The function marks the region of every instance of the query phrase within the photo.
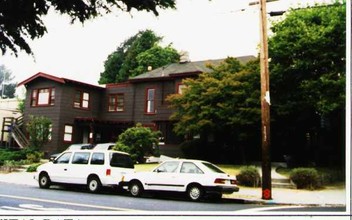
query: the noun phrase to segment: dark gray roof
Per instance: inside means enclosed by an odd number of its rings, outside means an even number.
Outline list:
[[[225,60],[226,59],[219,59],[215,60],[208,60],[191,62],[179,63],[173,63],[142,74],[134,77],[132,77],[128,80],[132,81],[147,80],[147,79],[152,80],[152,79],[169,77],[173,75],[182,74],[195,74],[210,71],[210,69],[206,66],[209,64],[215,65],[215,66],[220,64],[221,62]],[[253,56],[245,56],[241,57],[235,57],[242,63],[246,63],[251,60],[252,60],[256,57]]]

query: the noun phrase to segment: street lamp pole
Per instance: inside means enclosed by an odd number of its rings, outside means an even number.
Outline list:
[[[266,0],[260,0],[259,5],[260,3],[260,61],[261,95],[261,110],[262,148],[262,199],[268,200],[272,200],[271,171],[270,146],[270,97],[269,82],[268,51],[267,28],[267,19],[266,4]]]

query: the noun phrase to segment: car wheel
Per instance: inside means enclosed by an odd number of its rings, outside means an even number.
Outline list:
[[[99,191],[101,187],[101,183],[98,177],[90,177],[88,180],[87,187],[88,185],[88,190],[93,193],[95,193]]]
[[[41,175],[40,173],[39,180],[39,187],[41,188],[48,189],[50,187],[51,183],[50,177],[47,175],[49,174],[43,173]]]
[[[202,198],[203,194],[203,190],[201,186],[196,184],[192,184],[194,185],[190,185],[187,190],[187,194],[189,198],[193,201],[198,201]]]
[[[130,183],[129,188],[130,193],[132,196],[137,197],[141,196],[141,195],[143,192],[144,191],[143,187],[140,182],[134,181]]]

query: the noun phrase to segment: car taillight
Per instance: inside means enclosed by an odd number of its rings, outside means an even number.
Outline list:
[[[111,169],[106,169],[106,176],[110,176],[111,174]]]
[[[224,179],[216,178],[218,179],[215,179],[214,183],[219,184],[225,184],[226,180]]]
[[[237,180],[230,180],[230,181],[232,185],[236,185],[237,184]]]

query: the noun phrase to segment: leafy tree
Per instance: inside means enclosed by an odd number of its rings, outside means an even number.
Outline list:
[[[5,67],[7,66],[1,65],[0,68],[0,93],[3,97],[14,98],[15,94],[16,87],[16,83],[11,83],[11,82],[14,78],[14,76],[12,76],[12,72]]]
[[[197,151],[204,153],[204,158],[213,160],[217,158],[205,158],[209,155],[215,155],[214,152],[224,151],[226,158],[230,156],[235,148],[239,148],[243,152],[246,145],[254,141],[259,137],[260,121],[260,104],[259,99],[260,95],[259,74],[259,69],[258,60],[252,61],[245,65],[241,65],[237,59],[233,58],[227,58],[223,63],[218,66],[209,66],[212,71],[200,74],[198,78],[192,79],[186,79],[182,82],[186,87],[182,94],[171,94],[167,99],[171,106],[175,111],[170,118],[175,121],[174,131],[180,135],[195,135],[199,134],[205,138],[212,134],[215,140],[216,146],[208,146],[208,141],[201,141],[202,149]],[[245,162],[245,155],[241,153],[238,158]],[[227,158],[233,161],[234,158]],[[216,149],[211,148],[216,147]]]
[[[172,108],[176,111],[172,114],[171,119],[177,121],[175,128],[176,133],[181,135],[190,134],[197,134],[205,130],[225,130],[239,126],[251,125],[257,122],[260,112],[259,95],[260,97],[258,78],[259,80],[258,67],[258,61],[252,61],[246,66],[242,66],[236,58],[227,58],[223,63],[218,66],[209,66],[213,71],[200,74],[198,78],[194,79],[190,78],[183,80],[183,83],[186,87],[182,94],[172,94],[167,98]],[[258,85],[257,89],[254,85]]]
[[[52,123],[50,119],[44,116],[34,116],[30,115],[30,118],[27,124],[26,123],[26,128],[29,135],[29,147],[34,150],[40,150],[43,146],[45,144],[50,140],[51,134],[51,127]]]
[[[273,35],[269,40],[269,51],[271,58],[270,68],[272,81],[271,86],[273,93],[273,103],[277,103],[278,114],[288,114],[292,111],[299,109],[310,107],[321,115],[327,114],[344,106],[345,94],[345,43],[346,29],[345,31],[346,9],[345,4],[336,3],[330,6],[319,6],[303,9],[290,11],[285,19],[275,24],[272,29]]]
[[[156,45],[153,46],[153,47],[145,51],[138,54],[136,58],[138,66],[137,66],[133,72],[134,77],[135,76],[141,74],[148,71],[148,67],[156,68],[164,66],[168,64],[173,63],[179,61],[179,57],[180,57],[179,53],[173,48],[170,45],[164,48],[160,46]]]
[[[11,50],[16,56],[18,53],[18,49],[23,50],[30,55],[33,52],[27,42],[28,38],[33,39],[42,37],[47,31],[42,18],[47,15],[50,10],[54,10],[62,14],[68,15],[72,18],[72,22],[78,20],[83,23],[87,20],[113,12],[115,8],[129,12],[133,9],[140,11],[151,11],[156,15],[158,15],[158,8],[164,9],[171,8],[175,8],[175,0],[90,0],[64,0],[60,1],[54,0],[4,0],[0,2],[0,24],[1,28],[0,37],[0,49],[4,55],[7,50]]]
[[[148,155],[154,154],[154,147],[158,145],[159,141],[159,138],[161,134],[159,131],[153,131],[149,128],[144,127],[138,122],[135,127],[129,128],[126,131],[119,135],[118,140],[114,148],[114,149],[122,151],[127,152],[131,155],[132,159],[136,162],[143,163],[144,161],[144,156],[150,154]]]
[[[102,72],[98,83],[103,84],[127,81],[126,80],[131,76],[135,76],[147,71],[148,66],[152,66],[153,68],[157,68],[166,64],[178,61],[179,57],[176,50],[168,46],[164,48],[158,45],[162,39],[162,37],[157,36],[153,31],[150,30],[140,31],[135,35],[131,37],[119,46],[116,51],[109,55],[104,64],[104,72]]]
[[[269,40],[269,51],[271,59],[270,65],[271,73],[272,115],[273,123],[273,138],[274,152],[281,152],[288,148],[289,153],[300,155],[300,161],[304,160],[305,155],[307,161],[311,161],[313,152],[307,152],[315,146],[327,146],[335,152],[329,152],[330,157],[334,154],[343,154],[343,140],[345,96],[345,81],[346,21],[346,4],[337,2],[331,5],[318,5],[309,8],[293,10],[286,13],[285,19],[274,24],[272,28],[273,35]],[[343,155],[339,161],[343,161]]]

